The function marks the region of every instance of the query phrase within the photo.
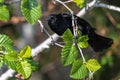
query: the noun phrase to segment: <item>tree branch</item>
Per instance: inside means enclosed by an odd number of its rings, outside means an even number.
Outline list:
[[[5,73],[1,75],[0,80],[8,80],[9,77],[13,77],[13,74],[16,72],[14,70],[10,69],[8,69]]]
[[[45,49],[50,47],[49,46],[51,43],[51,38],[48,38],[48,39],[43,42],[43,43],[39,45],[35,48],[32,49],[32,57],[36,56],[37,55]],[[55,41],[60,37],[56,34],[54,34],[50,37],[52,37],[54,41]]]
[[[83,16],[87,13],[87,12],[85,7],[80,11],[78,12],[77,16],[80,16],[78,17]],[[96,3],[96,0],[93,0],[93,1],[88,4],[87,3],[88,9],[92,9]]]
[[[116,11],[120,12],[120,7],[117,7],[115,6],[102,3],[96,3],[98,4],[94,5],[94,7],[101,7],[105,8]]]

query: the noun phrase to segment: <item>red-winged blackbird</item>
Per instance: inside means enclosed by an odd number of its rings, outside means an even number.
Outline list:
[[[74,15],[75,20],[76,19],[78,28],[82,33],[82,35],[88,35],[89,39],[88,42],[90,45],[94,50],[94,51],[98,52],[99,51],[103,51],[101,50],[106,49],[108,48],[113,44],[113,40],[112,39],[101,36],[95,33],[94,29],[95,31],[95,29],[91,27],[91,26],[88,22],[81,18]],[[73,32],[72,21],[72,15],[70,13],[64,12],[65,13],[55,14],[51,14],[48,18],[48,24],[51,29],[56,33],[61,36],[68,28]]]

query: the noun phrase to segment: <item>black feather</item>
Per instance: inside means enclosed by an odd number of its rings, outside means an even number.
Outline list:
[[[106,49],[108,48],[113,44],[113,40],[109,38],[101,36],[101,35],[96,34],[94,30],[95,30],[95,29],[91,27],[91,26],[88,22],[81,18],[74,15],[75,19],[76,19],[78,28],[82,33],[82,35],[88,35],[89,39],[88,42],[90,45],[94,50],[94,51],[98,52],[99,51],[103,51],[101,50]],[[72,18],[71,14],[67,13],[62,13],[58,14],[51,14],[48,18],[48,24],[51,29],[56,33],[59,35],[61,35],[69,28],[73,33],[72,22]]]

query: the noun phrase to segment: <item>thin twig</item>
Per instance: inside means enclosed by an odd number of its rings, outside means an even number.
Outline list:
[[[79,49],[82,59],[83,59],[83,63],[86,63],[86,61],[83,54],[82,50],[79,46],[78,48]]]
[[[63,48],[64,46],[58,43],[55,43],[55,45],[56,45]]]
[[[46,35],[52,39],[51,35],[50,35],[46,29],[44,27],[41,21],[42,20],[38,20],[39,25],[40,23],[41,28],[41,32],[43,32],[44,30],[45,34],[48,34]]]
[[[7,0],[9,1],[5,1],[3,2],[7,5],[19,2],[22,0]]]
[[[71,12],[69,13],[73,13],[73,11],[63,2],[59,0],[54,0],[57,2],[61,4]]]
[[[64,2],[62,2],[66,4],[67,3],[73,2],[73,0],[69,0]]]
[[[47,34],[48,37],[51,38],[51,42],[56,45],[60,47],[62,47],[64,46],[60,44],[55,41],[54,40],[53,38],[44,27],[41,21],[42,20],[38,20],[39,25],[40,23],[41,28],[41,32],[43,32],[44,30],[45,34]]]

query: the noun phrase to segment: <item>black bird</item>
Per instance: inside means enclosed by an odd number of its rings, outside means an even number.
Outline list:
[[[105,37],[102,36],[95,33],[95,29],[93,28],[92,27],[88,22],[81,18],[76,16],[75,14],[74,17],[76,19],[78,28],[82,33],[82,35],[88,35],[89,39],[88,42],[93,49],[94,51],[98,52],[108,48],[113,44],[113,40],[109,38]],[[72,21],[72,15],[70,13],[64,12],[65,13],[56,14],[52,14],[49,16],[47,22],[48,20],[48,24],[51,29],[56,33],[61,36],[68,28],[73,32]]]

